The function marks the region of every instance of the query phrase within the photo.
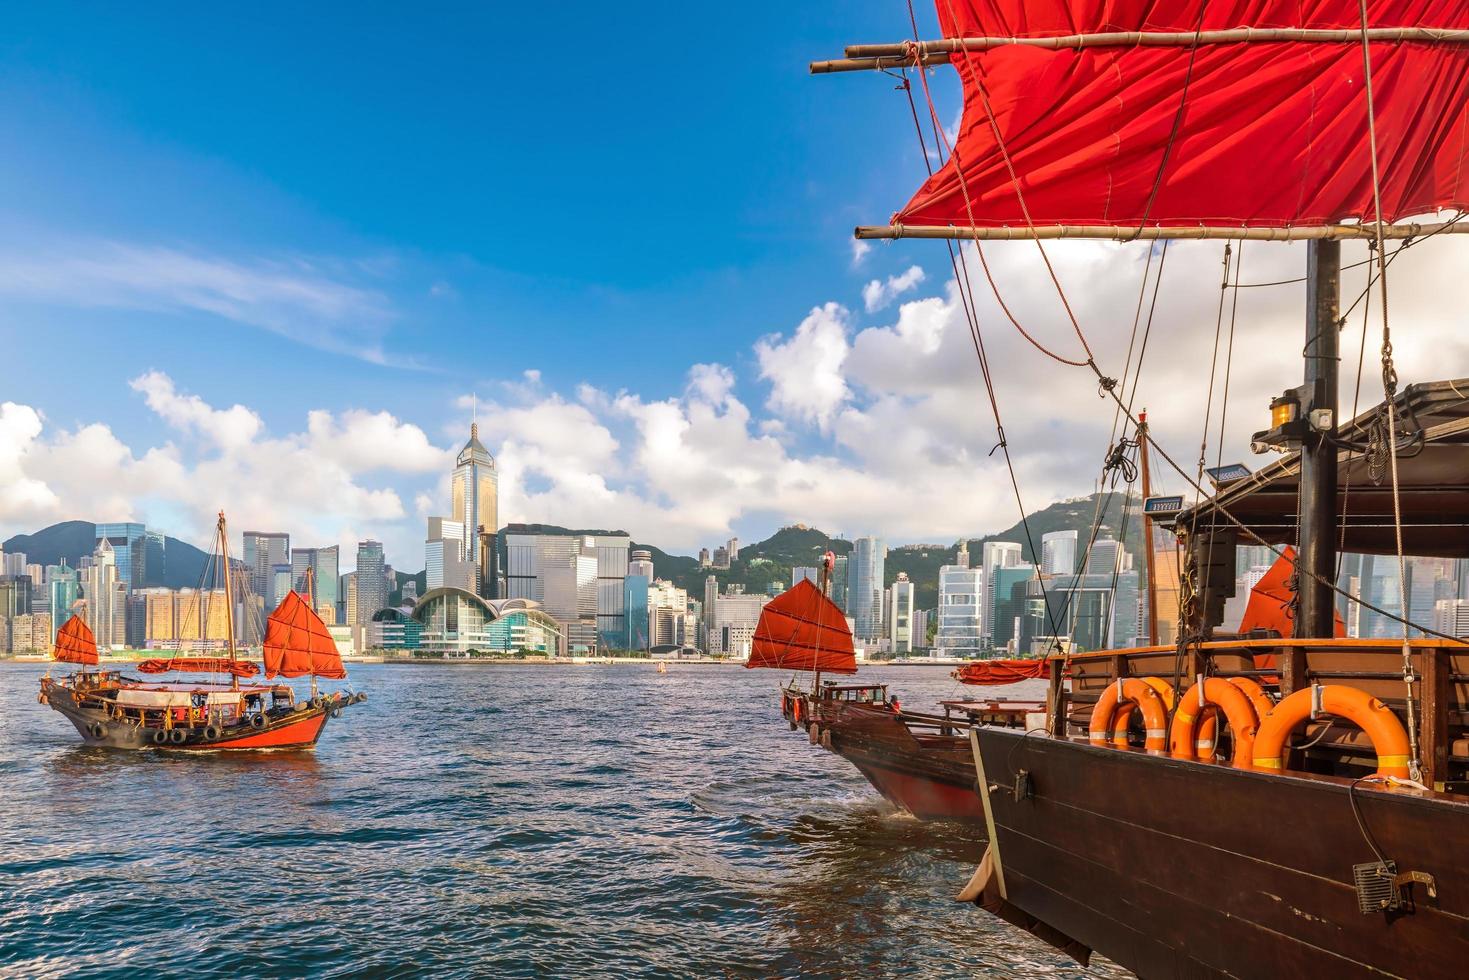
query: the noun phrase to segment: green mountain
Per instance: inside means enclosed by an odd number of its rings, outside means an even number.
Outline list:
[[[82,556],[92,554],[96,545],[94,523],[74,520],[59,523],[30,534],[18,534],[0,543],[6,553],[24,552],[29,563],[58,564],[64,559],[68,565],[76,568]],[[196,587],[200,582],[210,555],[190,544],[172,537],[165,537],[165,560],[163,577],[147,584],[172,588]]]

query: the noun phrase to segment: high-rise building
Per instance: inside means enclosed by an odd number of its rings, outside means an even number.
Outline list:
[[[1097,538],[1092,544],[1086,559],[1085,574],[1111,574],[1115,571],[1122,571],[1124,555],[1121,543],[1114,538],[1109,536]]]
[[[626,611],[626,635],[621,645],[625,649],[633,651],[648,649],[653,643],[649,619],[651,610],[650,581],[646,575],[630,573],[624,581],[624,603]]]
[[[150,532],[144,524],[132,522],[98,523],[95,527],[95,542],[106,540],[112,548],[118,579],[131,589],[163,583],[165,569],[165,537],[159,532]]]
[[[1439,599],[1435,605],[1432,627],[1437,632],[1461,638],[1469,638],[1469,600],[1457,598]]]
[[[711,565],[711,555],[710,550],[706,547],[701,547],[698,557],[700,568],[709,568]]]
[[[938,605],[935,611],[937,622],[934,643],[934,655],[944,657],[971,658],[980,657],[987,647],[985,640],[987,623],[983,603],[985,593],[983,568],[970,568],[966,542],[960,540],[955,564],[942,566],[939,570],[939,586]]]
[[[51,627],[51,616],[45,613],[20,614],[9,621],[10,643],[9,648],[11,652],[19,653],[48,651],[51,647],[54,634]],[[0,649],[3,648],[5,628],[0,625]],[[0,624],[5,622],[4,618],[0,616]]]
[[[1043,574],[1054,575],[1071,575],[1076,573],[1078,532],[1073,529],[1044,533],[1042,537],[1042,553],[1041,566]]]
[[[655,571],[651,551],[641,549],[630,552],[627,575],[640,575],[646,577],[651,584],[655,576]]]
[[[24,574],[24,569],[28,562],[28,556],[23,552],[5,552],[0,548],[0,575],[19,575]]]
[[[648,592],[649,627],[653,645],[683,645],[693,639],[685,634],[685,617],[688,610],[688,599],[686,591],[665,580],[655,580]]]
[[[478,439],[478,427],[476,422],[471,425],[470,438],[458,455],[452,477],[452,520],[463,525],[465,546],[464,558],[473,570],[474,592],[484,598],[500,598],[498,559],[498,478],[494,458]]]
[[[265,605],[268,610],[273,611],[292,589],[293,585],[293,565],[283,563],[272,565]]]
[[[77,571],[67,566],[64,559],[60,565],[47,566],[47,585],[52,621],[58,629],[70,618],[80,597],[80,585]]]
[[[913,628],[915,594],[914,585],[905,573],[900,572],[887,592],[888,598],[886,622],[887,626],[887,634],[893,654],[910,654],[916,646]]]
[[[930,644],[929,637],[929,626],[932,621],[933,611],[929,610],[915,609],[913,613],[912,630],[913,646],[915,650],[928,648]]]
[[[848,605],[845,611],[854,619],[856,637],[875,642],[883,633],[882,596],[886,550],[880,538],[869,536],[854,540],[848,567]]]
[[[837,607],[848,613],[848,572],[849,560],[847,556],[843,555],[835,557],[831,574],[830,591],[830,597]]]
[[[1000,626],[996,609],[997,597],[995,589],[996,574],[999,569],[1014,567],[1022,563],[1022,547],[1019,543],[999,541],[984,542],[981,557],[981,566],[984,595],[981,617],[984,634],[988,639],[988,646],[996,648],[1004,645],[998,638],[995,627]],[[1011,632],[1009,624],[1005,624],[1005,633]]]
[[[731,566],[730,556],[726,547],[721,546],[714,549],[712,560],[712,567],[719,569],[729,569]]]
[[[469,543],[463,522],[438,517],[429,517],[425,544],[426,589],[434,589],[448,587],[474,592],[476,587],[476,565],[466,556]]]
[[[382,543],[372,540],[358,542],[355,573],[356,579],[356,617],[350,625],[364,626],[371,621],[373,615],[388,606],[388,594],[384,573],[385,559]]]
[[[1023,621],[1027,610],[1028,585],[1036,576],[1036,568],[1028,562],[995,566],[992,576],[987,576],[985,591],[993,597],[993,611],[988,633],[991,645],[996,649],[1009,649],[1019,652],[1025,650]]]
[[[757,594],[727,594],[716,596],[712,610],[706,609],[706,616],[709,623],[709,653],[719,655],[747,658],[762,609],[769,600],[768,596]]]
[[[243,532],[242,560],[247,573],[249,594],[262,600],[261,604],[274,608],[274,603],[269,602],[273,590],[272,577],[275,566],[292,564],[288,533],[252,531]]]
[[[716,576],[710,574],[705,579],[702,609],[704,628],[704,644],[706,652],[712,652],[715,645],[713,615],[720,590]]]
[[[630,537],[620,533],[584,535],[546,532],[522,525],[506,527],[506,597],[534,599],[566,629],[567,650],[578,652],[620,647],[629,634],[626,619],[626,579],[628,574]]]
[[[91,564],[85,571],[81,584],[85,605],[84,610],[85,620],[93,633],[99,648],[122,648],[126,642],[126,585],[118,576],[114,548],[107,535],[98,538]]]
[[[740,546],[738,537],[731,537],[726,544],[726,552],[731,563],[738,559]]]
[[[406,605],[411,605],[416,602],[418,595],[418,586],[415,578],[404,581],[401,591],[402,602]]]
[[[313,601],[317,609],[328,606],[335,610],[339,596],[339,546],[333,545],[328,547],[314,548],[294,548],[291,553],[292,588]]]

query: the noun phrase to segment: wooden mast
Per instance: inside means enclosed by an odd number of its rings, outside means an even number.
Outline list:
[[[1148,429],[1145,410],[1139,413],[1137,423],[1137,438],[1140,456],[1141,486],[1143,501],[1143,528],[1144,532],[1143,555],[1145,566],[1145,578],[1147,613],[1147,628],[1148,646],[1158,644],[1156,573],[1153,536],[1153,521],[1145,505],[1151,493],[1151,484],[1148,445]]]
[[[232,574],[229,562],[226,519],[223,510],[218,513],[217,531],[220,544],[221,560],[223,565],[226,600],[227,638],[229,660],[232,668],[236,661]],[[231,669],[231,690],[237,690],[239,683],[238,675]]]
[[[1308,245],[1307,316],[1305,350],[1305,404],[1299,405],[1300,416],[1311,421],[1300,452],[1299,515],[1299,603],[1295,633],[1296,637],[1327,638],[1334,637],[1334,584],[1336,576],[1337,488],[1336,408],[1338,403],[1340,242],[1323,239]]]

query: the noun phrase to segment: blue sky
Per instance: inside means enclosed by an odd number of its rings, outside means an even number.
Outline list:
[[[303,545],[380,537],[399,568],[421,568],[424,517],[447,511],[446,475],[476,397],[487,443],[500,462],[504,519],[628,528],[637,538],[687,553],[735,534],[751,541],[792,520],[898,543],[996,531],[1017,519],[944,248],[914,241],[854,251],[851,226],[885,221],[925,175],[905,97],[885,75],[808,76],[809,59],[839,56],[844,43],[901,40],[909,31],[903,2],[870,0],[838,4],[654,5],[177,5],[31,4],[9,10],[0,59],[0,539],[63,519],[138,519],[200,541],[221,506],[241,525],[287,530]],[[1088,377],[1070,377],[1010,333],[983,285],[976,287],[1028,506],[1091,490],[1110,422]],[[1197,445],[1198,366],[1212,337],[1219,259],[1213,245],[1177,246],[1158,310],[1170,343],[1159,346],[1143,393],[1161,431]],[[1077,243],[1051,252],[1099,350],[1124,350],[1147,248]],[[1240,403],[1260,403],[1298,377],[1298,361],[1269,337],[1300,328],[1298,291],[1254,290],[1240,304],[1258,370],[1237,381]],[[1031,245],[1016,242],[989,252],[1013,308],[1055,347],[1074,343]],[[1247,279],[1295,276],[1301,257],[1286,246],[1251,249]],[[1452,311],[1425,311],[1424,353],[1456,337]],[[933,74],[941,120],[957,120],[957,86],[947,68]],[[1230,418],[1238,443],[1259,420],[1241,412]],[[1417,348],[1406,338],[1398,355],[1410,370]]]

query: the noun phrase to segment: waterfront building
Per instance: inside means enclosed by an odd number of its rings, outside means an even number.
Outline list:
[[[913,650],[926,649],[930,647],[929,630],[930,623],[934,621],[932,610],[915,609],[913,612],[912,633]]]
[[[118,579],[129,589],[163,583],[165,570],[165,537],[159,532],[150,532],[144,524],[133,522],[115,522],[95,524],[95,543],[107,541],[112,550]]]
[[[533,600],[566,629],[567,650],[574,652],[620,647],[627,637],[625,581],[628,574],[630,539],[624,532],[586,534],[551,532],[525,525],[511,525],[505,529],[507,597]]]
[[[709,653],[740,658],[748,658],[753,637],[762,609],[769,600],[767,596],[759,594],[726,594],[716,596],[712,610],[707,611],[709,626]]]
[[[58,629],[70,618],[80,597],[80,585],[77,572],[66,564],[63,559],[62,564],[47,566],[47,589],[49,597],[49,605],[53,622]]]
[[[452,520],[461,524],[463,528],[465,547],[463,556],[472,569],[473,591],[484,598],[497,598],[499,594],[498,541],[498,477],[494,459],[478,438],[477,421],[471,424],[470,438],[457,457],[451,483]]]
[[[223,588],[199,590],[189,588],[174,590],[163,588],[152,588],[141,591],[145,621],[143,646],[147,649],[183,652],[225,650],[228,646],[230,621],[229,596]]]
[[[446,587],[426,592],[412,612],[412,618],[422,625],[418,649],[421,653],[441,656],[462,657],[486,653],[523,654],[553,657],[563,655],[565,651],[562,641],[565,628],[533,600],[522,598],[486,600],[467,590]]]
[[[848,588],[846,612],[853,617],[857,636],[867,641],[875,641],[882,635],[883,625],[882,592],[884,576],[886,550],[880,538],[869,536],[854,540],[847,570]]]
[[[358,617],[357,575],[355,571],[342,576],[340,589],[342,597],[341,605],[343,614],[340,621],[343,625],[352,626],[357,623]]]
[[[997,599],[995,585],[998,569],[1014,567],[1021,564],[1023,551],[1019,542],[991,541],[983,543],[981,555],[981,569],[984,586],[984,597],[981,613],[982,627],[987,647],[996,648],[1004,645],[998,638],[995,628],[998,624]]]
[[[848,572],[849,560],[847,556],[843,555],[835,557],[831,574],[830,597],[837,606],[847,613],[848,597]]]
[[[447,587],[464,588],[474,592],[476,565],[466,556],[469,543],[463,522],[439,517],[429,517],[425,545],[426,590]]]
[[[710,651],[714,650],[713,622],[713,614],[720,589],[716,576],[710,574],[705,579],[703,603],[701,607],[705,650]]]
[[[915,588],[906,573],[900,572],[888,592],[886,623],[891,652],[896,655],[911,654],[917,645],[913,631]]]
[[[390,607],[375,612],[365,631],[365,649],[400,650],[414,651],[421,648],[424,624],[402,609]]]
[[[805,580],[810,581],[819,587],[819,572],[818,568],[810,566],[794,566],[792,571],[790,587],[795,587],[800,581]]]
[[[966,542],[960,540],[955,563],[939,568],[939,589],[934,651],[937,656],[969,659],[981,656],[987,647],[983,601],[985,593],[983,568],[970,568]]]
[[[383,547],[380,542],[369,539],[358,543],[356,561],[355,577],[356,589],[355,614],[350,624],[354,626],[365,626],[377,611],[388,606],[388,593],[383,572],[385,564]]]
[[[9,620],[9,652],[20,653],[48,652],[51,648],[54,634],[51,628],[52,618],[48,613],[24,613]],[[0,643],[4,642],[5,629],[0,625]]]
[[[647,650],[653,643],[650,621],[652,600],[650,592],[651,580],[643,573],[632,574],[630,562],[630,572],[624,581],[624,607],[626,611],[626,635],[621,647],[629,651]]]
[[[84,618],[94,635],[99,649],[122,648],[126,641],[126,584],[119,579],[114,549],[108,536],[99,537],[89,568],[85,569],[81,584],[85,601]]]
[[[318,612],[324,607],[332,607],[334,620],[339,594],[339,546],[333,545],[328,547],[310,548],[296,548],[291,551],[292,588],[311,599]],[[308,572],[311,584],[308,589]]]
[[[685,618],[688,608],[687,591],[666,580],[655,580],[648,591],[648,610],[651,646],[683,645],[691,639],[685,632]]]
[[[640,575],[646,577],[651,584],[655,577],[655,570],[651,551],[644,549],[630,551],[627,575]]]
[[[995,649],[1019,652],[1025,649],[1022,622],[1025,615],[1028,583],[1036,577],[1036,568],[1028,562],[1004,566],[997,566],[990,581],[986,581],[986,591],[994,597],[993,616],[989,630],[991,646]]]
[[[1072,575],[1077,571],[1078,533],[1075,529],[1044,533],[1042,537],[1042,553],[1041,568],[1043,574],[1054,575]]]
[[[248,531],[243,532],[242,560],[248,577],[248,595],[261,598],[261,606],[275,607],[269,601],[273,588],[272,577],[275,566],[292,564],[288,532]]]

